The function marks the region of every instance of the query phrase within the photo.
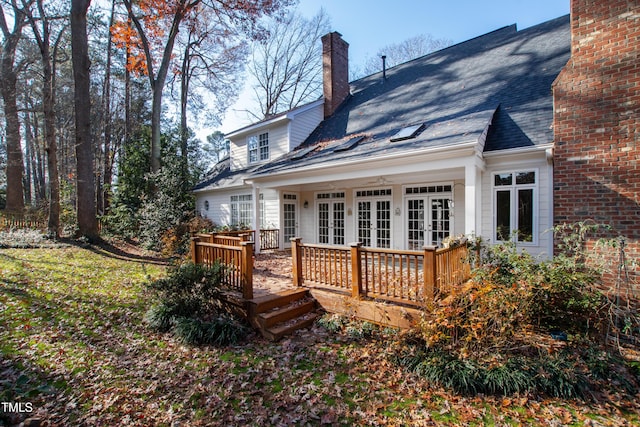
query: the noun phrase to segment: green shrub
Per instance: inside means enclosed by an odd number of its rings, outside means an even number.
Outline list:
[[[220,310],[224,308],[221,284],[226,271],[225,267],[219,263],[209,266],[189,262],[170,269],[167,277],[156,280],[150,284],[150,288],[158,292],[160,300],[171,306],[179,306],[183,312],[190,315],[206,313]]]
[[[160,302],[149,309],[145,315],[145,319],[152,329],[162,332],[170,331],[184,343],[195,345],[224,345],[237,342],[245,337],[248,333],[248,328],[240,321],[232,316],[232,306],[225,300],[221,287],[221,283],[225,273],[225,269],[220,263],[209,267],[201,264],[186,263],[173,268],[169,272],[166,278],[158,279],[148,286],[158,294]]]
[[[583,397],[585,392],[588,388],[588,381],[584,375],[578,370],[578,361],[565,352],[558,355],[552,356],[539,359],[535,368],[536,374],[534,378],[536,389],[540,392],[553,397],[566,398],[574,398]]]
[[[176,317],[173,329],[174,334],[182,341],[186,344],[195,345],[212,345],[221,346],[236,343],[247,336],[249,329],[235,319],[229,316],[222,315],[209,321],[205,321],[196,318],[182,317]]]
[[[317,323],[328,331],[334,333],[341,331],[346,325],[349,321],[345,317],[338,314],[330,313],[326,313],[317,320]]]

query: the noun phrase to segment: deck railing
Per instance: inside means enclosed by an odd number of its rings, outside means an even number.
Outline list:
[[[216,262],[223,264],[226,268],[226,273],[223,280],[224,284],[231,289],[241,292],[244,299],[253,299],[253,242],[246,241],[239,237],[227,236],[232,238],[230,245],[203,241],[205,239],[215,239],[209,235],[205,235],[202,237],[193,237],[191,240],[191,249],[192,261],[196,264],[212,265]]]
[[[470,266],[468,262],[468,247],[464,245],[442,249],[425,246],[423,251],[409,251],[385,249],[364,248],[358,243],[351,244],[350,247],[302,244],[300,237],[292,240],[292,252],[294,285],[315,286],[350,292],[353,297],[366,297],[419,306],[432,299],[441,292],[450,290],[454,286],[462,283],[470,277]]]
[[[259,229],[260,237],[260,247],[264,250],[274,250],[280,248],[279,233],[279,229]],[[253,242],[255,241],[255,230],[239,230],[235,231],[223,231],[212,233],[217,236],[240,237],[245,237],[245,240]]]
[[[280,248],[280,244],[279,229],[260,229],[260,245],[261,249],[266,250],[276,250]]]

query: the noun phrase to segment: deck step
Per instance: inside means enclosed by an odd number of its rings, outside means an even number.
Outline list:
[[[315,313],[308,313],[293,320],[277,324],[272,327],[261,329],[261,332],[263,336],[272,341],[278,341],[283,337],[294,332],[296,330],[305,328],[313,324],[319,315]]]
[[[279,323],[285,322],[289,320],[311,312],[316,308],[315,300],[308,298],[305,300],[297,300],[283,307],[281,307],[265,313],[259,313],[257,316],[258,322],[262,328],[268,328]]]
[[[308,290],[306,289],[291,289],[256,298],[248,301],[250,309],[254,315],[267,312],[275,308],[284,306],[292,302],[303,298],[309,295]]]

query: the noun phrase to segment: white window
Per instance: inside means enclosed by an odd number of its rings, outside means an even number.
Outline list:
[[[506,241],[514,239],[518,242],[536,244],[537,218],[537,171],[522,171],[520,172],[511,172],[497,173],[493,175],[494,209],[495,232],[494,237],[496,241]]]
[[[268,133],[263,133],[258,135],[254,135],[248,138],[247,146],[248,148],[248,157],[249,163],[255,163],[261,161],[269,160],[269,142]]]
[[[235,225],[250,226],[252,223],[252,195],[235,195],[231,197],[231,225]]]

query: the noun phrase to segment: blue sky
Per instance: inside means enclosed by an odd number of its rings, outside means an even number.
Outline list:
[[[379,48],[422,34],[429,34],[436,38],[444,38],[458,43],[508,25],[516,24],[519,30],[569,13],[569,0],[492,0],[488,1],[470,0],[395,0],[388,1],[371,0],[299,0],[298,11],[306,17],[314,16],[322,6],[331,19],[332,31],[338,31],[349,44],[350,64],[362,64],[366,58],[375,54]],[[226,133],[232,131],[249,123],[243,114],[234,114],[233,109],[242,109],[251,97],[246,91],[226,115],[221,130]]]

